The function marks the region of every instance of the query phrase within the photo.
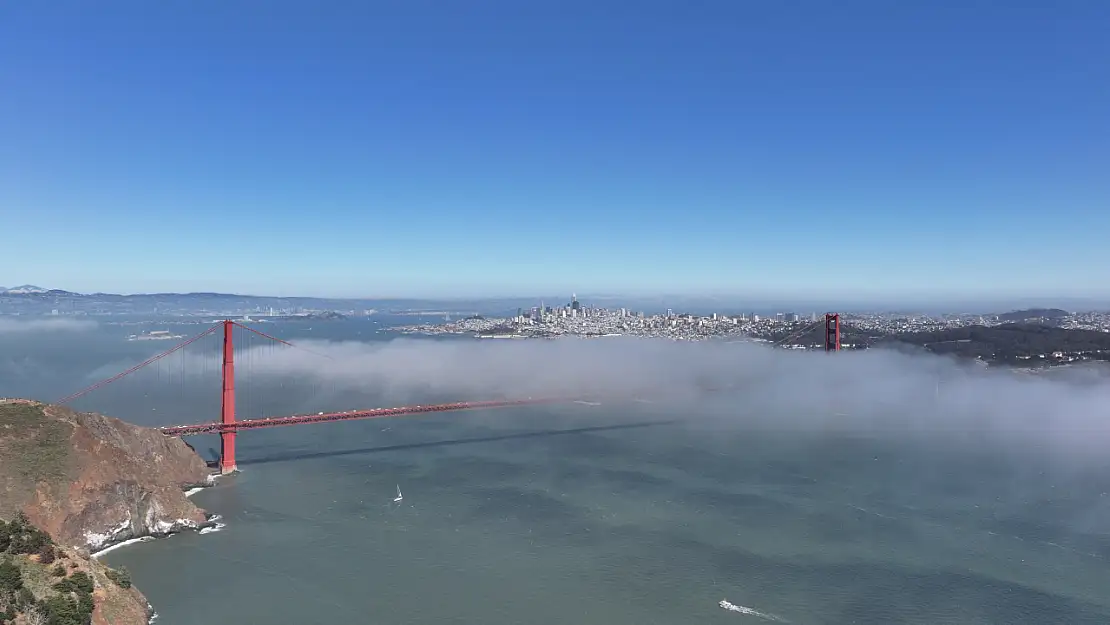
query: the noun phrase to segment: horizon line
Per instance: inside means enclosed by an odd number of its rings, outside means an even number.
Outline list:
[[[415,296],[325,296],[303,295],[265,295],[246,293],[207,291],[173,292],[169,291],[121,293],[99,291],[88,293],[64,289],[35,287],[42,288],[42,292],[16,293],[0,290],[0,295],[16,296],[61,293],[85,297],[105,296],[128,297],[175,296],[179,297],[200,296],[234,297],[252,299],[317,300],[336,302],[352,302],[409,300],[414,302],[475,303],[503,300],[556,300],[560,295]],[[661,300],[674,299],[706,303],[715,300],[749,299],[752,306],[778,305],[793,306],[815,303],[823,298],[805,299],[795,296],[725,294],[717,293],[695,294],[660,293],[651,294],[637,293],[584,293],[577,299],[624,299],[632,301],[655,299]],[[990,306],[1016,306],[1015,310],[1065,306],[1064,302],[1076,304],[1081,302],[1100,307],[1110,305],[1110,300],[1093,296],[1028,295],[1022,296],[969,297],[961,296],[946,298],[954,308],[973,305]],[[917,299],[938,299],[933,296],[923,294],[916,297],[892,297],[891,300],[907,300],[900,303],[890,301],[886,303],[871,302],[871,308],[865,302],[869,297],[856,297],[834,298],[846,305],[826,307],[846,312],[858,307],[858,312],[875,312],[880,308],[888,312],[909,311],[927,303]],[[930,308],[942,308],[944,304],[926,305]],[[1067,310],[1060,307],[1067,312],[1083,312],[1088,309]],[[736,306],[741,304],[730,302],[722,305]],[[1028,303],[1035,301],[1043,302],[1039,304]],[[850,305],[849,300],[858,300]]]

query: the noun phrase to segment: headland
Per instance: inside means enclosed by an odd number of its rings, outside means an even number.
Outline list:
[[[73,622],[126,625],[147,623],[154,612],[143,596],[117,573],[95,560],[94,555],[120,543],[147,537],[161,537],[188,529],[198,530],[216,525],[212,517],[189,501],[186,491],[212,484],[212,473],[202,458],[182,440],[110,417],[24,399],[0,399],[0,518],[7,522],[9,536],[24,535],[35,545],[0,554],[0,560],[24,571],[19,589],[0,590],[0,612],[8,611],[3,620],[21,623],[47,610],[62,610],[64,601],[72,601],[81,618]],[[58,578],[56,559],[70,572]],[[77,572],[85,572],[74,581],[67,581]],[[89,599],[82,599],[85,586]]]

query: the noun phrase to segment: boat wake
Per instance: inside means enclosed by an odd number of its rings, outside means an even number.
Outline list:
[[[765,619],[771,621],[783,623],[789,623],[785,619],[768,613],[763,613],[752,608],[736,605],[726,600],[721,600],[718,605],[723,609]]]

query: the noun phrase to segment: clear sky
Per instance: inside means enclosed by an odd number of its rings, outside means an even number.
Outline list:
[[[25,283],[83,291],[206,290],[332,296],[431,296],[614,292],[847,294],[1110,296],[1110,1],[957,1],[559,0],[423,0],[324,2],[273,0],[86,2],[62,1],[0,4],[0,284]]]

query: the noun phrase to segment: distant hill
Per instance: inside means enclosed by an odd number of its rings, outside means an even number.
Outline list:
[[[25,284],[17,287],[7,288],[0,287],[0,293],[6,293],[15,295],[24,294],[39,294],[46,293],[50,290],[33,285]]]
[[[508,314],[534,305],[540,300],[535,298],[468,299],[369,298],[334,298],[266,296],[214,293],[158,293],[129,295],[108,293],[83,294],[57,289],[41,289],[28,285],[0,291],[0,314],[50,314],[54,309],[63,314],[111,314],[150,315],[251,313],[271,309],[288,313],[309,310],[356,311],[373,309],[386,313],[420,310],[465,315],[478,313],[496,315]]]
[[[998,321],[1005,323],[1024,323],[1042,321],[1057,321],[1066,317],[1069,315],[1068,311],[1055,308],[1046,309],[1038,308],[1029,309],[1009,312],[998,315]]]
[[[1062,352],[1073,355],[1082,355],[1098,360],[1110,359],[1110,333],[1089,330],[1067,329],[1042,324],[1009,323],[990,327],[976,325],[935,331],[890,335],[875,343],[876,346],[901,343],[919,346],[937,354],[949,354],[1000,362],[1018,364],[1043,355],[1048,356],[1055,352]]]
[[[841,343],[846,346],[895,349],[900,351],[922,349],[933,353],[980,359],[992,363],[1027,366],[1079,360],[1110,360],[1110,333],[1090,330],[1066,329],[1043,323],[1008,323],[990,327],[975,325],[932,331],[888,334],[862,330],[847,323],[841,323]],[[808,332],[783,343],[787,345],[820,346],[824,340],[824,328],[819,325]],[[776,343],[791,336],[791,330],[784,330],[769,338]],[[1061,351],[1065,357],[1056,360],[1052,355]]]

